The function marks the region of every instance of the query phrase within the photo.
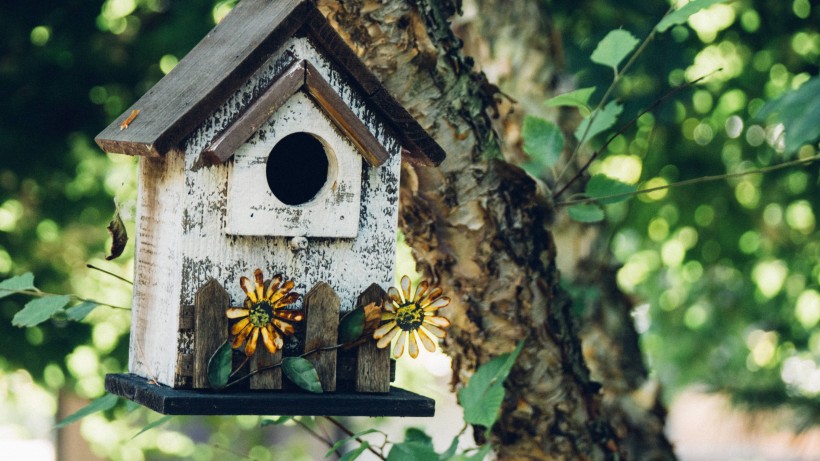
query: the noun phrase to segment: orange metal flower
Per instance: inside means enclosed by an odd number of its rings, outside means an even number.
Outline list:
[[[243,275],[240,279],[240,285],[247,296],[244,302],[244,307],[232,307],[227,310],[226,314],[229,319],[240,319],[231,327],[231,333],[234,337],[232,343],[232,348],[237,349],[245,344],[244,353],[249,357],[253,355],[256,350],[258,339],[261,333],[263,342],[269,352],[274,353],[283,347],[283,336],[292,335],[295,331],[292,322],[298,322],[304,319],[301,311],[282,309],[298,300],[300,294],[291,291],[294,286],[293,280],[284,280],[281,274],[276,275],[266,284],[261,270],[257,268],[254,272],[255,283]]]
[[[419,350],[416,335],[426,350],[433,352],[436,348],[435,342],[430,335],[443,339],[446,335],[445,328],[451,325],[447,318],[436,315],[438,310],[449,305],[451,299],[441,296],[443,290],[438,287],[428,291],[429,285],[427,281],[420,282],[411,298],[411,283],[409,277],[405,275],[401,280],[401,293],[394,287],[389,288],[388,294],[392,302],[386,305],[382,317],[383,324],[374,332],[373,337],[378,340],[377,347],[384,348],[388,346],[394,338],[397,338],[393,350],[393,355],[397,358],[403,354],[406,345],[410,356],[414,358],[418,356]]]

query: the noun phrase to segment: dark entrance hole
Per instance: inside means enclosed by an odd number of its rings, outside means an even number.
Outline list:
[[[272,193],[282,202],[289,205],[296,205],[303,204],[313,199],[327,181],[329,164],[328,157],[323,144],[315,137],[305,132],[298,132],[286,136],[274,146],[268,158],[266,170],[268,184]]]

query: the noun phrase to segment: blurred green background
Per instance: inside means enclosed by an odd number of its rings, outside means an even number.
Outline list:
[[[753,407],[788,407],[796,410],[795,424],[804,427],[820,422],[820,232],[818,228],[820,181],[817,163],[807,166],[654,193],[607,208],[612,253],[622,266],[617,277],[622,289],[635,297],[644,351],[670,398],[692,383],[727,392],[737,401]],[[116,262],[104,262],[108,235],[105,228],[118,205],[132,232],[136,159],[104,155],[92,141],[95,135],[165,74],[230,10],[234,2],[147,0],[108,0],[102,3],[72,0],[55,2],[6,2],[0,21],[0,280],[31,270],[40,289],[56,293],[71,293],[123,306],[130,304],[130,286],[84,266],[90,263],[131,279],[133,246]],[[626,104],[622,123],[673,86],[724,67],[704,83],[682,93],[611,145],[591,169],[630,182],[654,186],[707,175],[719,175],[786,161],[778,127],[756,124],[751,117],[762,105],[818,75],[820,8],[806,0],[741,0],[715,6],[655,40],[615,93]],[[126,369],[129,313],[100,306],[82,323],[50,321],[29,329],[12,328],[11,319],[28,299],[13,296],[0,301],[0,404],[55,412],[61,391],[92,399],[103,394],[102,375]],[[219,459],[218,445],[230,444],[242,432],[247,439],[242,445],[260,459],[270,459],[269,439],[250,429],[258,426],[259,418],[187,419],[123,445],[140,426],[158,417],[117,407],[115,423],[89,417],[82,430],[102,455],[112,459],[181,458]],[[663,1],[584,0],[565,2],[544,0],[562,34],[568,72],[576,75],[576,86],[605,88],[612,79],[608,69],[590,64],[588,56],[607,31],[622,27],[644,38],[669,6]],[[42,399],[13,390],[31,379],[43,388]],[[805,146],[790,159],[816,156],[816,148]],[[297,458],[312,459],[297,442],[289,443]]]

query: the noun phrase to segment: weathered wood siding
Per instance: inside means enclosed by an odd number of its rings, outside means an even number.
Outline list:
[[[182,282],[180,275],[182,260],[181,244],[182,236],[182,210],[179,206],[185,195],[184,184],[183,159],[181,155],[174,154],[161,158],[139,158],[139,185],[137,213],[137,228],[133,303],[129,358],[129,371],[169,385],[174,385],[177,353],[180,346],[179,329],[179,304]]]

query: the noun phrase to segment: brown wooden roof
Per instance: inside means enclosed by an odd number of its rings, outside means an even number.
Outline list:
[[[184,57],[174,69],[96,137],[97,144],[105,151],[133,155],[160,156],[180,147],[185,138],[232,94],[274,52],[292,36],[303,30],[330,60],[349,75],[349,83],[357,88],[393,127],[409,161],[429,165],[438,165],[445,157],[444,151],[403,107],[393,98],[364,64],[344,42],[318,10],[312,0],[242,0],[213,30]],[[125,130],[121,125],[135,109],[141,111]]]

